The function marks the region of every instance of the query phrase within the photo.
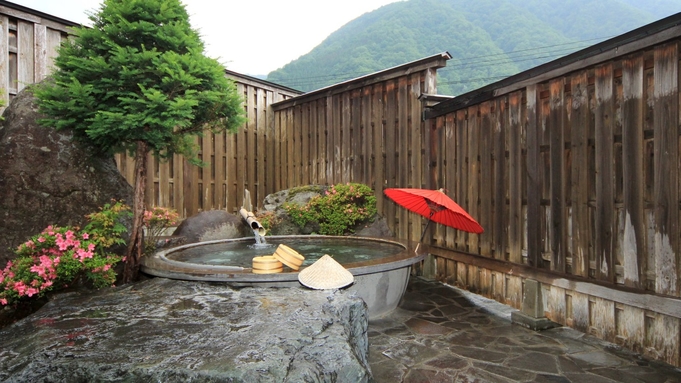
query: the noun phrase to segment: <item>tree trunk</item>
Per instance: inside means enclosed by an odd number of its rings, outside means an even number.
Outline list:
[[[138,141],[135,157],[134,201],[133,202],[133,222],[130,239],[127,251],[122,283],[128,283],[137,280],[139,271],[139,263],[144,250],[144,242],[143,219],[145,208],[146,175],[147,171],[147,155],[149,151],[147,143],[143,141]]]

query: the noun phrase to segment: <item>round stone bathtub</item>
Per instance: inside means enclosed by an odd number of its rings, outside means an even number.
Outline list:
[[[385,315],[396,307],[405,291],[410,274],[411,266],[425,258],[425,253],[417,254],[408,242],[391,239],[361,237],[311,236],[276,236],[266,237],[267,245],[256,245],[254,238],[245,238],[202,242],[170,248],[142,258],[141,271],[151,275],[175,279],[225,282],[234,286],[291,287],[305,288],[298,282],[298,272],[285,267],[285,272],[270,274],[252,274],[251,263],[253,256],[271,255],[279,244],[287,244],[305,257],[301,270],[308,266],[325,254],[329,254],[353,274],[355,283],[344,289],[354,292],[367,303],[370,319]]]

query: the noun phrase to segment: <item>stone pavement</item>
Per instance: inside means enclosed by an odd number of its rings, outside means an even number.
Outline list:
[[[562,383],[577,382],[598,383],[629,382],[662,383],[681,382],[681,369],[659,362],[650,360],[618,346],[565,327],[537,332],[512,324],[510,319],[512,308],[488,299],[440,283],[412,277],[409,286],[400,306],[388,316],[371,321],[369,327],[369,360],[374,377],[378,383],[455,382],[541,382]]]

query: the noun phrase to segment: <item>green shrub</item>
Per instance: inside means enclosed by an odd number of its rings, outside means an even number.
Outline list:
[[[300,227],[304,227],[309,223],[318,223],[320,230],[319,234],[330,235],[342,235],[350,233],[357,224],[372,218],[376,213],[376,199],[371,188],[362,184],[348,183],[346,184],[332,185],[323,195],[314,197],[304,206],[292,203],[286,203],[282,206],[287,212],[294,223]]]
[[[0,271],[0,304],[5,305],[27,298],[40,297],[53,289],[66,287],[82,275],[89,280],[97,288],[110,286],[116,281],[116,274],[112,267],[123,258],[109,251],[112,246],[126,244],[121,236],[127,230],[120,220],[125,216],[130,214],[129,208],[120,201],[112,204],[106,204],[100,211],[87,216],[89,221],[83,230],[76,227],[62,227],[50,226],[18,247],[15,252],[18,256],[15,260],[8,262],[5,268]]]

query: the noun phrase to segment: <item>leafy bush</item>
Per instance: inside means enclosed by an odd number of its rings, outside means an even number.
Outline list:
[[[145,246],[145,253],[150,253],[156,250],[157,244],[160,237],[168,228],[176,225],[179,220],[179,215],[176,210],[170,208],[160,207],[154,207],[153,209],[144,211],[143,223],[146,229]]]
[[[371,188],[362,184],[348,183],[346,184],[332,185],[323,195],[314,197],[304,206],[292,203],[286,203],[282,206],[288,213],[295,224],[302,228],[311,222],[319,223],[320,234],[329,235],[341,235],[352,232],[355,225],[371,218],[376,214],[376,199]]]
[[[10,261],[0,273],[0,304],[6,305],[24,298],[39,297],[54,289],[66,287],[82,275],[92,282],[96,288],[110,286],[116,281],[116,275],[112,267],[123,258],[110,252],[111,246],[125,244],[122,235],[127,229],[121,222],[122,217],[130,215],[129,207],[120,202],[115,201],[111,204],[107,204],[99,211],[87,216],[89,222],[82,231],[76,227],[63,227],[49,226],[39,234],[35,235],[17,248],[15,252],[18,256],[14,261]]]

